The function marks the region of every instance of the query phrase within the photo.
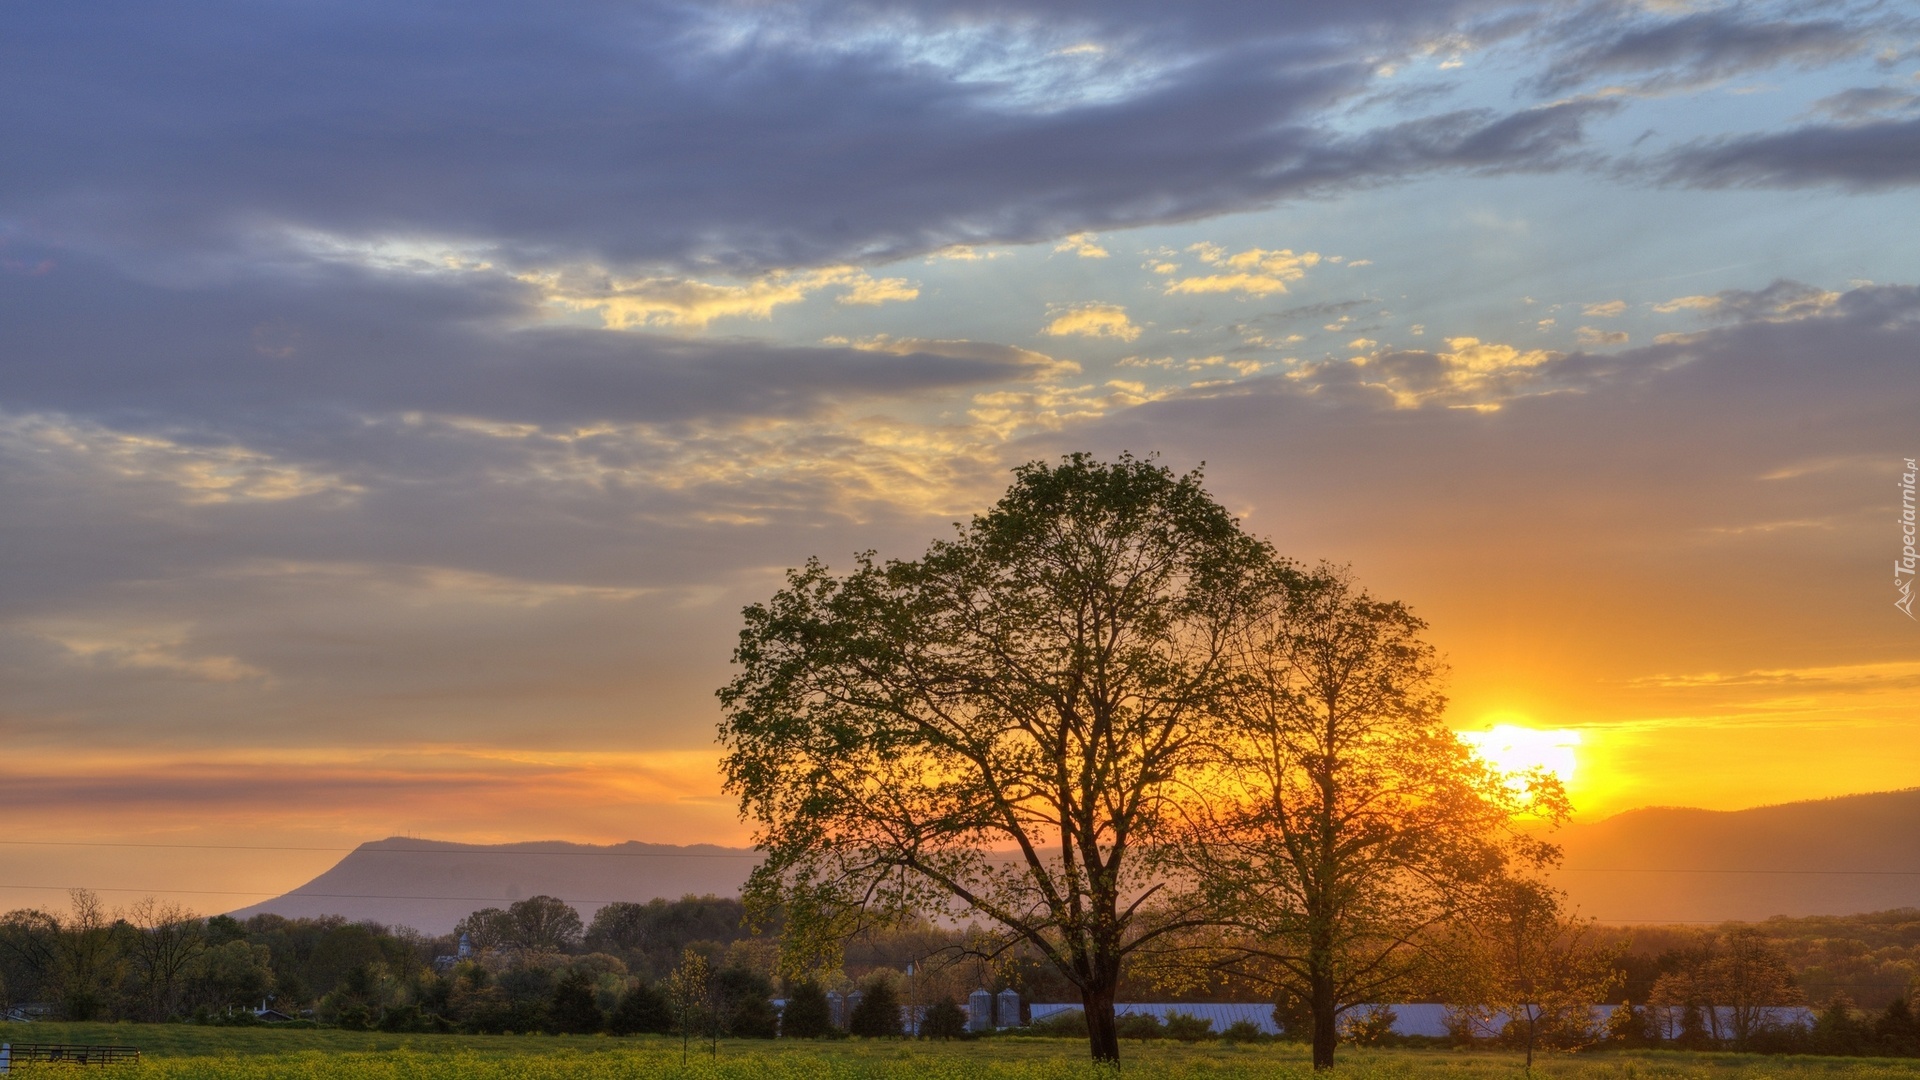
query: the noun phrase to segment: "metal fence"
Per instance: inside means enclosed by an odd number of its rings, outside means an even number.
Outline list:
[[[102,1065],[128,1063],[137,1063],[142,1055],[137,1047],[123,1046],[35,1043],[14,1043],[0,1047],[0,1068],[31,1062],[55,1062],[82,1065]]]

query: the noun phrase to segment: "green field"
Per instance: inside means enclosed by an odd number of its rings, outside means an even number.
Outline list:
[[[1113,1076],[1088,1064],[1083,1045],[1066,1040],[1011,1038],[944,1044],[860,1040],[823,1044],[723,1040],[715,1057],[697,1045],[683,1068],[678,1041],[655,1037],[616,1039],[603,1037],[396,1035],[328,1030],[234,1029],[173,1025],[38,1024],[0,1026],[0,1041],[120,1044],[142,1048],[143,1063],[100,1070],[104,1075],[189,1080],[581,1080],[676,1078],[703,1080],[1074,1080]],[[1920,1080],[1920,1060],[1784,1057],[1667,1051],[1621,1052],[1542,1057],[1533,1070],[1543,1080]],[[1288,1045],[1160,1044],[1124,1044],[1122,1073],[1148,1080],[1303,1080],[1311,1074],[1304,1048]],[[1340,1074],[1361,1080],[1521,1080],[1520,1056],[1497,1051],[1349,1050],[1342,1053]],[[16,1070],[27,1075],[77,1075],[73,1067],[29,1065]]]

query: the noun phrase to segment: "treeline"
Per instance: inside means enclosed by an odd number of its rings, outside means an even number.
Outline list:
[[[607,905],[588,926],[569,905],[550,897],[536,897],[501,910],[478,911],[462,924],[480,943],[466,960],[457,960],[458,934],[424,936],[409,929],[331,917],[291,919],[275,915],[200,917],[176,905],[149,899],[112,912],[91,892],[75,891],[67,914],[25,908],[0,915],[0,1006],[54,1019],[254,1023],[263,1008],[304,1022],[389,1030],[508,1031],[667,1030],[658,988],[690,954],[707,963],[731,1034],[771,1034],[773,985],[767,975],[771,945],[744,932],[739,900],[711,897]]]
[[[1698,969],[1713,956],[1719,942],[1734,932],[1753,933],[1766,940],[1792,974],[1793,985],[1810,1001],[1823,1002],[1840,995],[1876,1013],[1920,988],[1920,909],[1903,908],[1879,912],[1842,916],[1777,917],[1753,924],[1728,924],[1711,929],[1684,927],[1640,927],[1616,932],[1630,945],[1622,961],[1625,978],[1619,1000],[1649,1001],[1658,980]]]
[[[90,892],[74,891],[67,915],[25,908],[0,915],[0,1008],[28,1010],[38,1018],[84,1021],[183,1021],[235,1025],[290,1023],[391,1031],[680,1033],[702,1038],[899,1034],[901,1004],[914,1003],[931,1034],[958,1034],[963,1019],[957,1001],[977,985],[1005,988],[1020,966],[961,962],[966,934],[914,924],[863,934],[850,942],[845,967],[793,985],[775,981],[778,920],[750,931],[739,899],[710,896],[607,904],[588,923],[566,902],[545,895],[474,912],[440,937],[338,917],[313,918],[198,916],[179,906],[149,899],[111,912]],[[779,996],[793,999],[785,1029],[772,1001]],[[830,992],[848,1001],[837,1017],[827,1003]]]

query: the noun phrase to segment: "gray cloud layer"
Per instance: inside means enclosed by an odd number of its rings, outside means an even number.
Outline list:
[[[258,231],[292,226],[346,235],[432,236],[477,242],[522,261],[564,254],[661,265],[788,266],[891,258],[959,242],[1036,240],[1075,230],[1205,216],[1298,194],[1440,168],[1548,168],[1578,143],[1593,106],[1448,113],[1374,130],[1336,130],[1327,113],[1367,88],[1376,65],[1499,9],[1467,2],[1334,5],[938,6],[840,8],[579,4],[534,9],[499,2],[400,10],[362,1],[321,6],[121,5],[78,17],[49,3],[15,11],[0,57],[0,139],[17,150],[0,179],[0,212],[39,235],[153,251],[240,245]]]

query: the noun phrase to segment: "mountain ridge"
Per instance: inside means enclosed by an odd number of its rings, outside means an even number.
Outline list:
[[[1551,875],[1581,913],[1608,924],[1672,924],[1762,920],[1775,916],[1845,915],[1920,906],[1920,787],[1728,810],[1662,806],[1634,808],[1596,822],[1567,825],[1550,837],[1563,848],[1562,866]],[[428,934],[445,933],[471,911],[545,893],[569,901],[588,919],[605,903],[706,894],[735,895],[760,856],[750,849],[708,844],[678,845],[629,841],[608,846],[549,840],[490,845],[393,837],[362,844],[322,874],[281,896],[231,912],[241,919],[264,911],[290,917],[328,915],[407,926]]]

